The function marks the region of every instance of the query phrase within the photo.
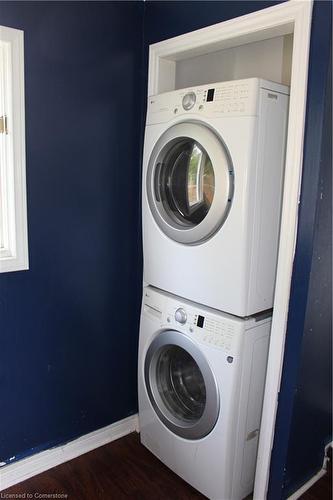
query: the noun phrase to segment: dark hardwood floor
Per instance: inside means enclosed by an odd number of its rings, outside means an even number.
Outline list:
[[[32,498],[44,498],[40,494],[57,494],[53,498],[66,498],[70,500],[126,500],[130,499],[143,500],[202,500],[206,498],[191,487],[166,467],[140,444],[138,434],[133,433],[127,436],[47,471],[28,480],[3,491],[0,498],[14,498],[13,493],[18,499],[20,494],[27,498],[29,493]],[[307,492],[302,496],[302,500],[331,500],[331,473],[320,480]]]
[[[133,433],[127,436],[47,471],[26,481],[7,489],[2,493],[14,493],[18,494],[27,493],[55,493],[68,495],[68,500],[126,500],[130,499],[145,500],[201,500],[206,498],[191,487],[166,467],[144,447],[139,443],[139,434]]]

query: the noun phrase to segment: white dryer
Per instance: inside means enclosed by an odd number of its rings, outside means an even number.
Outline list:
[[[159,291],[149,286],[144,291],[140,331],[138,372],[139,410],[141,442],[174,472],[211,499],[220,500],[241,500],[253,490],[262,406],[271,320],[267,314],[256,318],[240,319]]]
[[[183,297],[242,317],[272,308],[277,258],[288,110],[288,87],[256,78],[252,78],[180,90],[149,97],[148,105],[143,163],[143,203],[144,282]]]

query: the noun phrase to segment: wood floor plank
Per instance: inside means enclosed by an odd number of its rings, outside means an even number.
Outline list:
[[[327,473],[310,488],[300,497],[300,500],[330,500],[333,498],[332,495],[332,460],[331,449],[328,455],[329,455],[330,459],[327,465]]]
[[[7,489],[3,493],[17,494],[30,493],[55,493],[68,495],[67,500],[202,500],[206,498],[172,472],[144,447],[140,444],[138,434],[134,433],[127,436],[47,471],[19,484]]]
[[[206,498],[186,483],[171,471],[144,447],[140,443],[138,434],[133,433],[127,436],[47,471],[2,492],[4,494],[20,494],[51,493],[67,495],[67,500],[202,500]],[[330,468],[328,473],[301,497],[302,500],[332,500],[332,475]]]

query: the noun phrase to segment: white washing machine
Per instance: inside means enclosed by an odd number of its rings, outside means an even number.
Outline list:
[[[140,430],[142,443],[173,471],[209,498],[217,500],[239,500],[247,496],[253,489],[269,340],[271,317],[264,314],[248,319],[240,319],[157,290],[148,286],[144,291],[140,331],[138,375]]]
[[[273,304],[278,245],[288,111],[288,87],[256,78],[184,89],[149,97],[148,104],[143,163],[143,214],[144,282],[166,291],[229,313],[243,317],[271,308]]]

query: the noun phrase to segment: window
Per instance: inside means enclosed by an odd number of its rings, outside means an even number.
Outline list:
[[[0,26],[0,272],[7,272],[28,269],[27,211],[26,206],[25,151],[24,90],[24,68],[23,31]]]

